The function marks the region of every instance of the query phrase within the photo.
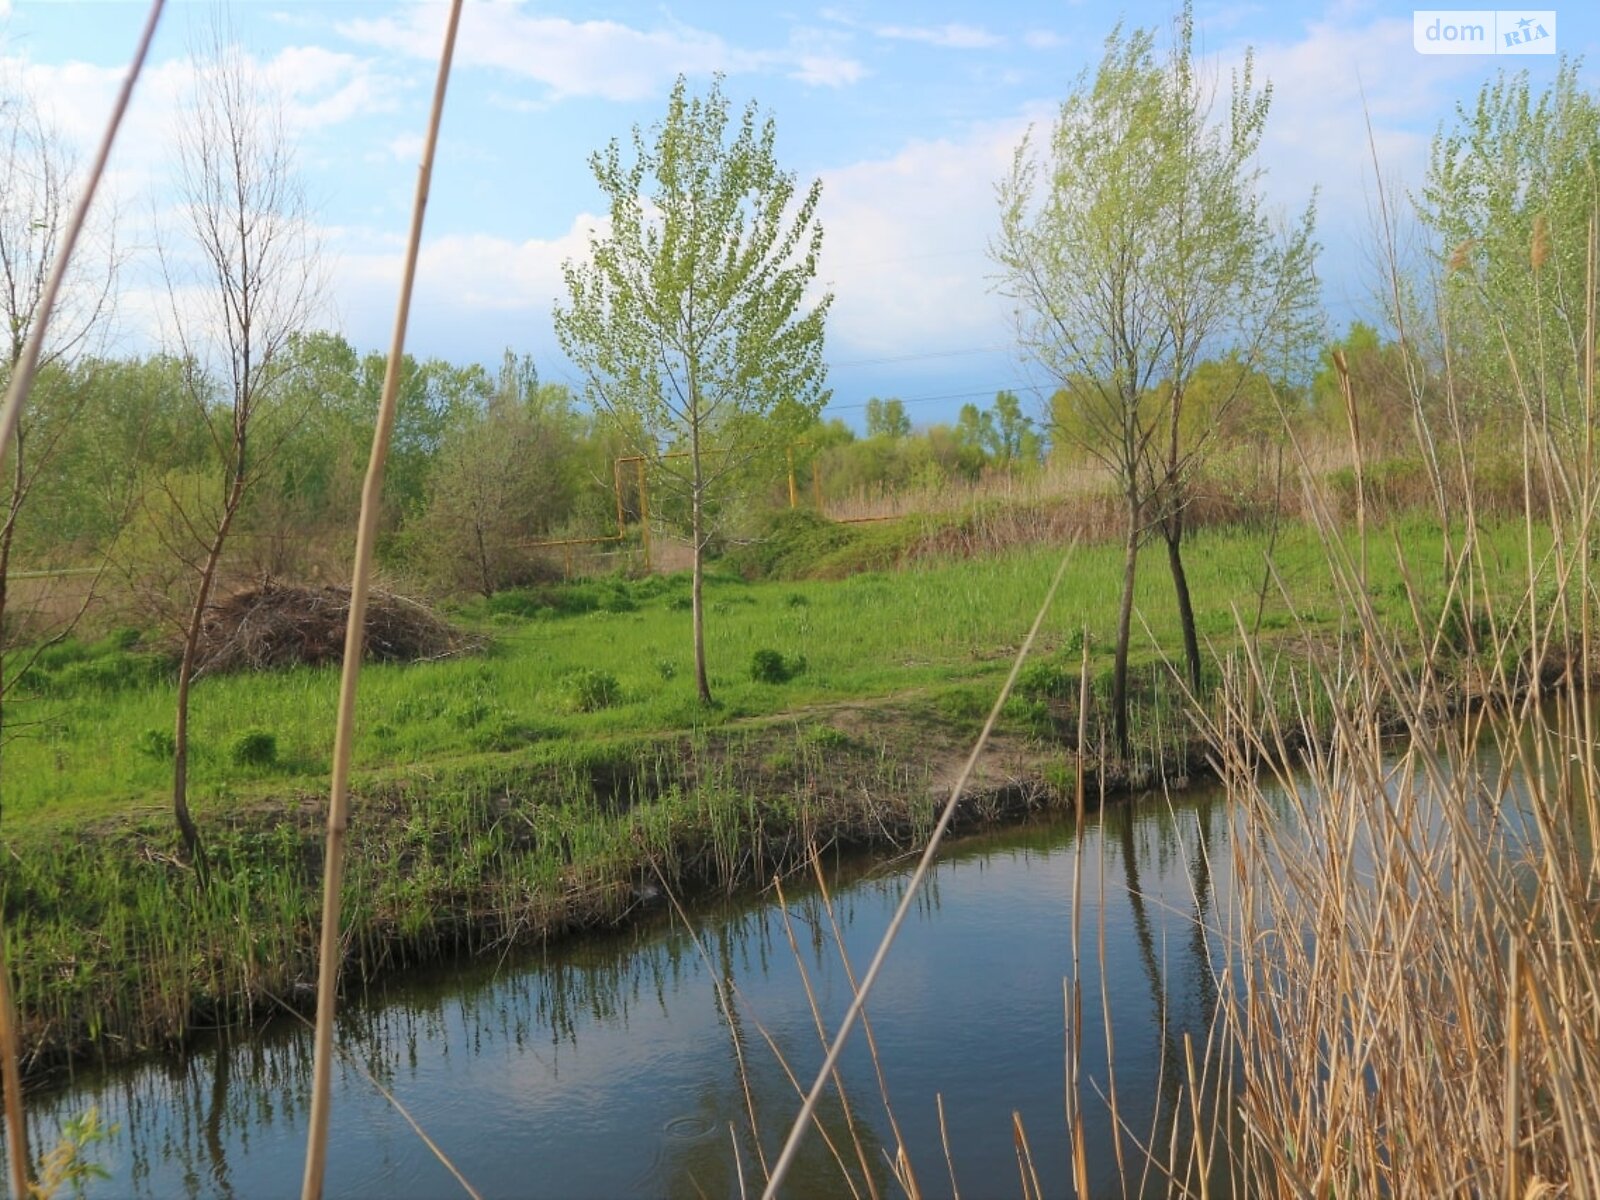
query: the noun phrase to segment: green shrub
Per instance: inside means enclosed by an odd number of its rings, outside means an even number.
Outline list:
[[[938,695],[934,701],[934,706],[941,716],[950,719],[964,721],[980,721],[988,715],[993,705],[993,696],[987,692],[972,688],[956,688]]]
[[[234,765],[264,767],[276,764],[278,749],[276,735],[270,731],[259,729],[248,729],[235,738],[230,747],[230,758]]]
[[[802,655],[789,659],[777,651],[769,648],[756,650],[752,657],[750,669],[751,678],[756,682],[772,684],[780,684],[788,681],[805,669],[806,661]]]
[[[821,724],[810,727],[805,736],[808,742],[813,746],[824,749],[841,749],[851,745],[851,738],[844,732],[830,725]]]
[[[1077,695],[1079,690],[1078,664],[1074,663],[1070,668],[1061,661],[1046,660],[1028,664],[1019,675],[1014,691],[1016,695],[1031,699],[1059,699]]]
[[[111,632],[94,644],[93,649],[99,653],[118,651],[127,651],[140,644],[143,638],[143,632],[135,627],[121,627]]]
[[[68,638],[42,649],[34,659],[34,666],[43,671],[55,672],[71,664],[83,661],[90,656],[89,647],[73,638]]]
[[[616,706],[622,699],[621,687],[614,675],[607,672],[594,669],[583,669],[567,677],[565,684],[567,708],[575,712],[586,713],[599,711]]]
[[[732,551],[724,560],[746,579],[785,578],[793,579],[808,576],[818,561],[856,541],[858,527],[838,524],[809,509],[786,509],[770,514],[762,521],[756,539]]]
[[[448,715],[453,724],[459,729],[472,729],[484,723],[493,712],[492,706],[484,699],[469,699],[455,705],[448,710]]]

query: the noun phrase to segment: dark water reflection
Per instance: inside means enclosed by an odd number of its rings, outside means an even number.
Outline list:
[[[477,961],[406,978],[344,1014],[339,1041],[398,1098],[484,1195],[531,1197],[738,1195],[738,1170],[759,1191],[761,1154],[771,1161],[798,1100],[768,1037],[808,1085],[822,1056],[800,971],[804,970],[831,1027],[850,998],[818,894],[794,884],[790,899],[798,962],[775,904],[745,902],[701,907],[693,916],[710,962],[664,913],[627,933],[497,962]],[[1018,1194],[1012,1111],[1022,1114],[1047,1193],[1067,1191],[1063,980],[1071,973],[1071,904],[1075,835],[1070,822],[1054,821],[960,841],[950,849],[915,908],[869,1007],[893,1106],[926,1195],[950,1192],[934,1098],[941,1093],[963,1195]],[[1175,1103],[1184,1032],[1203,1044],[1216,999],[1207,927],[1227,904],[1230,821],[1219,795],[1206,791],[1113,809],[1083,831],[1084,1078],[1105,1084],[1105,1049],[1097,944],[1103,934],[1120,1103],[1137,1129]],[[103,1074],[81,1074],[72,1084],[30,1097],[33,1145],[48,1147],[63,1119],[94,1104],[120,1131],[93,1154],[112,1174],[106,1195],[275,1197],[299,1192],[312,1058],[308,1031],[290,1020],[219,1036],[183,1059]],[[423,1197],[460,1194],[455,1182],[358,1069],[337,1067],[330,1196]],[[902,868],[842,869],[833,900],[851,959],[862,970],[904,886]],[[865,1156],[882,1182],[893,1143],[864,1040],[856,1036],[843,1069]],[[822,1139],[812,1133],[789,1195],[849,1195]],[[1097,1192],[1114,1188],[1109,1116],[1090,1090],[1087,1111]],[[823,1116],[828,1133],[854,1165],[855,1154],[836,1099]],[[751,1139],[733,1038],[742,1050],[761,1142]],[[714,978],[736,993],[732,1023],[718,1004]]]

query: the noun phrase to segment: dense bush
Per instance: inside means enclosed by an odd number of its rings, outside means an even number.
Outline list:
[[[787,682],[806,668],[806,659],[802,656],[787,658],[778,651],[768,648],[763,648],[755,651],[752,657],[750,672],[752,680],[760,683],[779,684]]]
[[[256,728],[243,731],[230,745],[230,759],[235,765],[244,766],[266,767],[276,763],[278,752],[276,735],[270,731]]]
[[[594,712],[613,707],[621,702],[622,696],[621,688],[616,677],[608,672],[592,669],[585,669],[568,676],[565,682],[566,704],[570,710],[583,713]]]

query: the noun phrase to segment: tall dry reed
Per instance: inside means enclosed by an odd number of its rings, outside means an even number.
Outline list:
[[[1235,896],[1218,977],[1223,1159],[1197,1178],[1224,1181],[1235,1195],[1600,1196],[1600,870],[1593,849],[1600,818],[1600,767],[1593,700],[1594,518],[1600,500],[1593,460],[1596,229],[1591,220],[1582,381],[1580,437],[1552,425],[1549,399],[1518,383],[1529,573],[1511,587],[1478,541],[1470,456],[1453,421],[1416,421],[1421,457],[1433,467],[1439,519],[1453,530],[1442,562],[1408,564],[1415,577],[1441,580],[1447,597],[1442,616],[1400,630],[1380,626],[1364,582],[1364,545],[1352,547],[1326,496],[1309,489],[1305,503],[1350,612],[1350,638],[1315,654],[1295,685],[1308,707],[1322,701],[1332,720],[1292,727],[1261,702],[1270,672],[1249,642],[1232,663],[1208,728],[1236,815]],[[1430,365],[1409,345],[1419,381]],[[1548,529],[1551,551],[1531,553]],[[1449,369],[1435,387],[1455,386]]]

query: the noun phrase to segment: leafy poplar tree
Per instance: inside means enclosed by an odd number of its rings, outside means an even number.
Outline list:
[[[717,80],[705,97],[691,96],[682,76],[672,90],[665,119],[647,132],[635,126],[628,162],[617,140],[591,158],[592,170],[609,203],[610,231],[591,236],[589,261],[563,265],[570,302],[555,309],[555,327],[563,349],[584,373],[590,398],[609,413],[664,480],[688,499],[693,553],[693,637],[696,687],[701,702],[711,703],[704,643],[703,563],[719,499],[756,458],[782,450],[788,438],[814,420],[827,398],[823,357],[824,322],[832,296],[808,297],[823,237],[816,215],[821,181],[799,193],[794,176],[779,170],[774,151],[776,126],[751,103],[735,125]]]
[[[1228,394],[1238,394],[1267,357],[1308,348],[1313,331],[1312,208],[1283,236],[1275,231],[1266,211],[1255,158],[1270,104],[1270,88],[1256,88],[1249,54],[1234,80],[1225,114],[1213,114],[1211,91],[1194,69],[1192,8],[1184,6],[1169,57],[1158,57],[1152,32],[1113,30],[1098,68],[1081,76],[1042,146],[1025,138],[999,188],[1001,228],[991,247],[1003,292],[1014,300],[1023,351],[1059,383],[1073,422],[1056,433],[1075,437],[1118,478],[1125,510],[1125,553],[1112,702],[1117,743],[1127,751],[1127,657],[1140,540],[1154,529],[1167,544],[1191,683],[1200,683],[1199,647],[1182,559],[1187,483],[1206,446],[1206,435],[1186,437],[1183,410],[1189,379],[1203,358],[1229,353],[1238,373]]]

